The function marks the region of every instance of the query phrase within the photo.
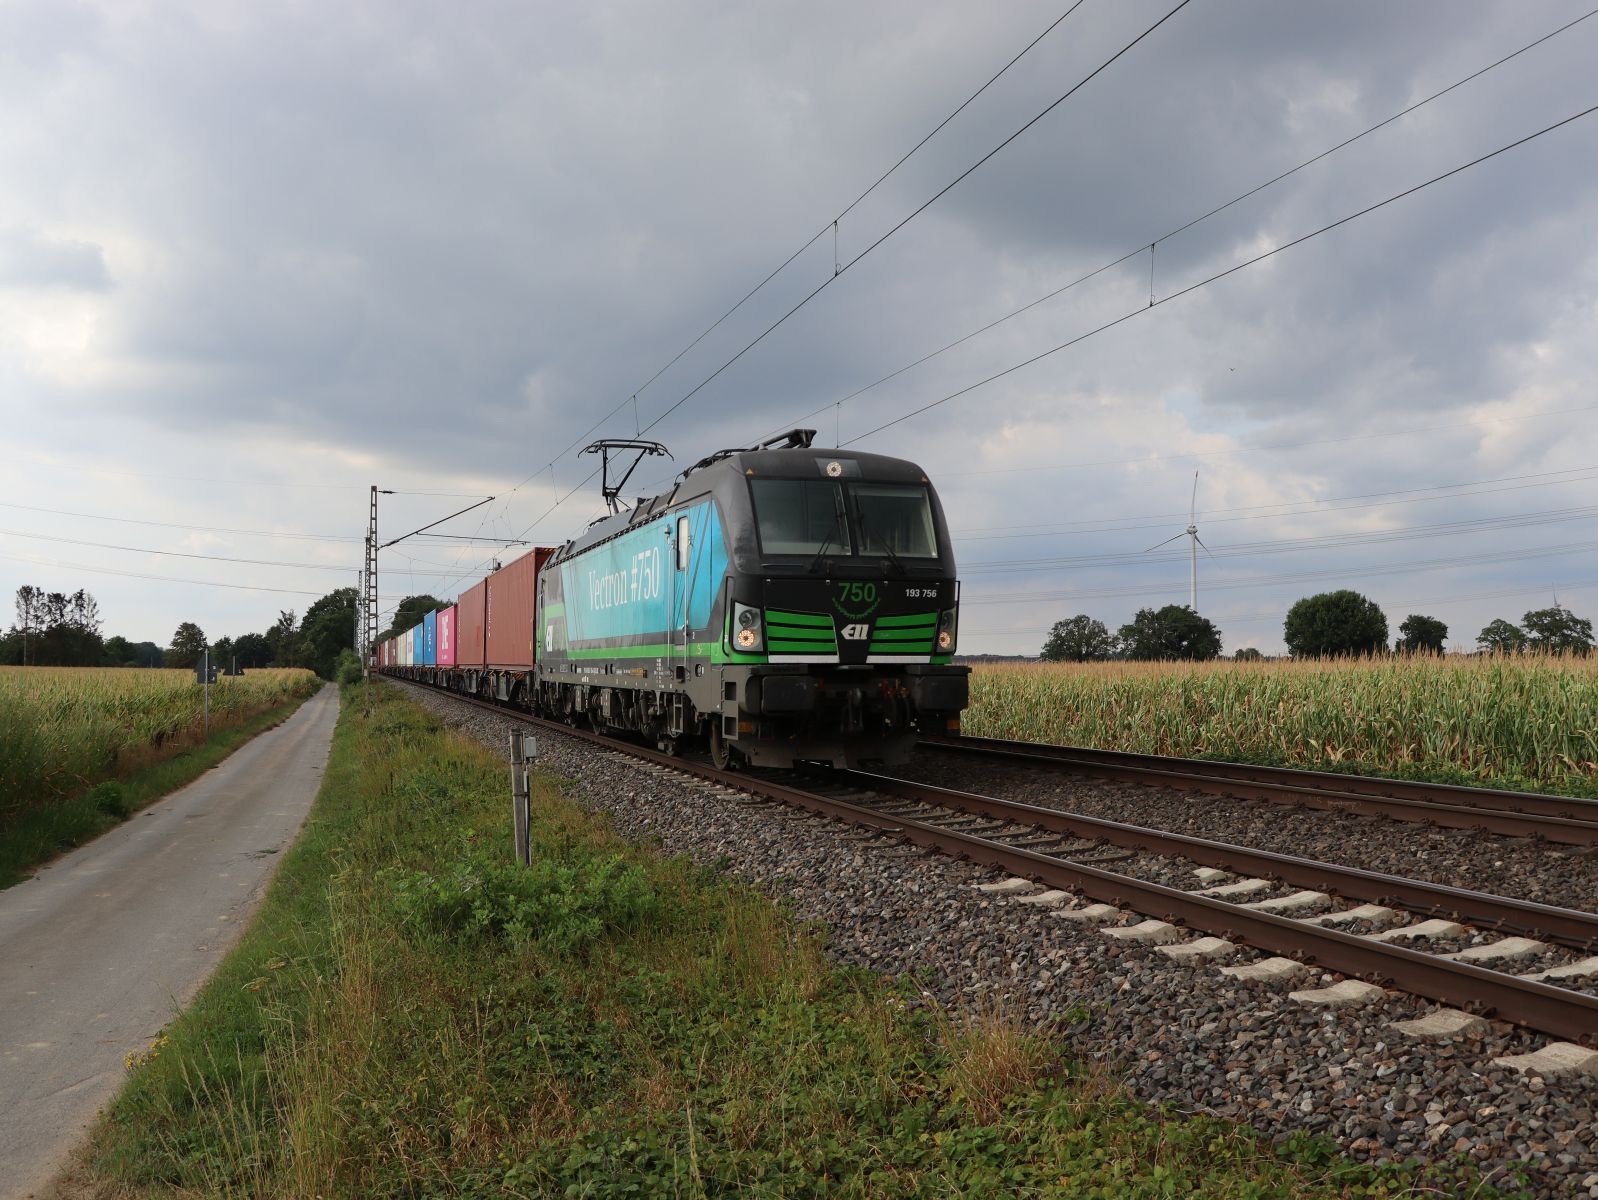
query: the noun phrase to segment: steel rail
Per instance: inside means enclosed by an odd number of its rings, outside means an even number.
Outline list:
[[[1272,876],[1292,885],[1433,914],[1448,915],[1493,930],[1508,930],[1582,949],[1598,948],[1598,914],[1511,898],[1176,833],[861,771],[830,771],[824,778],[854,784],[864,790],[937,806],[1173,857],[1184,857],[1200,864],[1240,874]]]
[[[1114,904],[1274,953],[1291,954],[1320,967],[1583,1043],[1598,1040],[1598,997],[1235,904],[1158,884],[804,790],[758,776],[720,770],[496,704],[434,688],[427,689],[534,726],[545,728],[726,788],[790,806],[1053,887],[1078,891],[1096,901]]]
[[[1533,793],[1502,791],[1281,768],[962,736],[958,738],[923,738],[920,746],[961,755],[990,757],[1030,765],[1078,771],[1098,777],[1139,784],[1372,815],[1455,828],[1481,829],[1511,837],[1539,836],[1551,842],[1585,847],[1598,846],[1598,801]]]

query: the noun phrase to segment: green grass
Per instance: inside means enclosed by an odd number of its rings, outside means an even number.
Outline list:
[[[260,733],[284,722],[309,696],[303,694],[242,720],[240,724],[212,732],[210,736],[151,764],[135,769],[120,779],[104,781],[74,795],[22,811],[4,830],[0,842],[0,890],[30,879],[32,870],[58,855],[86,843],[129,818],[143,808],[199,777]]]
[[[966,1018],[918,1008],[907,986],[829,964],[819,939],[745,885],[625,842],[542,779],[535,784],[532,871],[510,866],[508,783],[504,762],[385,687],[348,687],[324,785],[301,838],[287,854],[256,921],[196,1000],[139,1063],[96,1134],[92,1162],[100,1194],[347,1197],[800,1196],[1318,1197],[1409,1194],[1409,1173],[1358,1166],[1309,1139],[1276,1151],[1245,1127],[1206,1118],[1188,1120],[1133,1102],[1101,1073],[1063,1057],[1059,1042],[1024,1033],[998,1013]]]

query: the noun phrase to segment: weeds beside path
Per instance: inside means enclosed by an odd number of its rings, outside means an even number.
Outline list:
[[[190,742],[173,744],[165,755],[122,774],[49,801],[15,811],[0,829],[0,890],[25,881],[37,867],[63,853],[87,843],[168,794],[193,781],[260,734],[283,723],[322,686],[310,675],[311,683],[259,711],[231,716],[228,724]]]
[[[1061,1057],[1061,1043],[1023,1033],[999,1019],[970,1020],[922,1010],[902,986],[828,963],[818,939],[748,887],[625,842],[542,779],[535,784],[532,870],[510,866],[508,780],[502,761],[389,689],[347,688],[326,781],[300,841],[287,856],[254,926],[192,1006],[145,1057],[99,1131],[92,1161],[100,1194],[296,1196],[1110,1196],[1316,1197],[1405,1194],[1407,1176],[1355,1165],[1313,1142],[1274,1151],[1245,1128],[1204,1118],[1181,1120],[1130,1101],[1102,1077]]]

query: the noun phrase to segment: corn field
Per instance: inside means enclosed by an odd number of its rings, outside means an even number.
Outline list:
[[[12,825],[23,812],[47,806],[104,780],[115,779],[200,741],[202,734],[202,690],[191,671],[81,668],[0,667],[0,832]],[[266,670],[220,679],[210,690],[211,728],[233,727],[287,700],[311,694],[320,684],[315,675],[302,669]]]
[[[964,729],[969,734],[1185,757],[1225,759],[1598,796],[1598,657],[1413,657],[1319,661],[996,665],[975,667]]]

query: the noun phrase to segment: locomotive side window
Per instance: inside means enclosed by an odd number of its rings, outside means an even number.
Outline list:
[[[926,488],[913,485],[865,483],[851,483],[849,487],[864,554],[890,553],[900,558],[936,558],[938,553],[930,504]]]
[[[687,570],[690,559],[690,534],[689,519],[686,515],[678,518],[676,529],[676,564],[679,571]]]
[[[764,553],[779,555],[815,555],[824,549],[841,556],[853,554],[853,543],[839,485],[831,481],[755,479],[750,482],[760,544]]]

